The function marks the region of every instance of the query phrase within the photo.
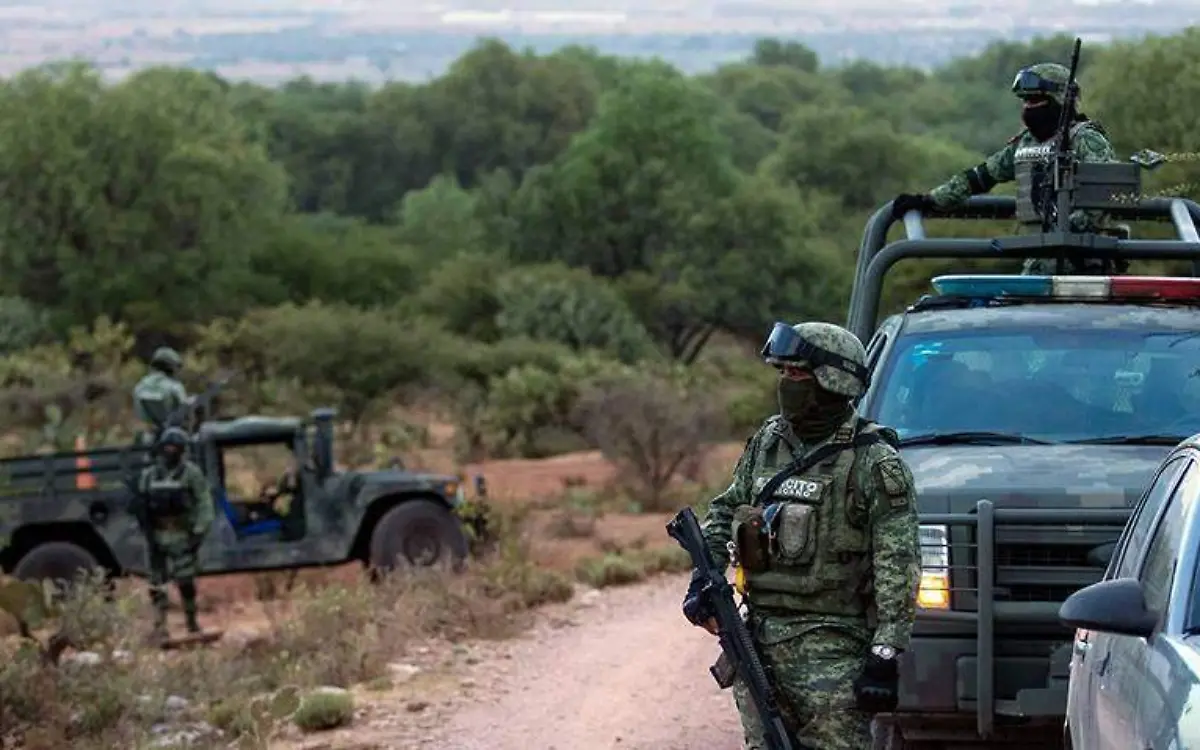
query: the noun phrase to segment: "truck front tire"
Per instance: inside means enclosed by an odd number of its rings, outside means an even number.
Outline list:
[[[378,572],[387,572],[399,567],[461,566],[468,553],[468,541],[456,516],[443,505],[429,500],[415,499],[402,502],[384,513],[375,524],[369,543],[369,565]]]

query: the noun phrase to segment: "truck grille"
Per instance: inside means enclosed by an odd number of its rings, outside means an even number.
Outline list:
[[[1057,543],[1055,544],[1005,544],[997,546],[995,560],[997,567],[1092,567],[1087,558],[1091,547]]]
[[[1077,590],[1101,579],[1105,568],[1088,560],[1089,554],[1098,546],[1119,539],[1121,527],[1096,526],[1083,529],[1021,526],[1001,526],[996,529],[995,560],[995,601],[1060,603]],[[955,609],[976,610],[977,590],[978,550],[973,537],[960,582],[952,585],[962,593],[955,603]],[[960,533],[974,535],[974,530],[962,529]]]

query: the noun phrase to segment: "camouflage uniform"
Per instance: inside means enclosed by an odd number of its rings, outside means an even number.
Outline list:
[[[1014,94],[1025,103],[1024,116],[1029,119],[1031,111],[1040,113],[1055,123],[1049,129],[1028,127],[1008,141],[1005,146],[978,165],[955,175],[925,196],[900,196],[896,210],[901,215],[910,208],[923,208],[913,204],[912,199],[925,199],[929,208],[947,208],[962,204],[971,196],[987,193],[996,185],[1016,180],[1018,184],[1017,217],[1021,233],[1041,233],[1042,227],[1041,208],[1034,203],[1046,181],[1054,179],[1050,171],[1059,113],[1063,104],[1069,69],[1054,63],[1042,63],[1019,71],[1012,88]],[[1116,162],[1116,154],[1102,126],[1079,114],[1070,127],[1070,145],[1073,153],[1081,162]],[[1070,215],[1070,229],[1076,232],[1100,232],[1108,229],[1109,224],[1102,212],[1076,210]],[[1056,263],[1051,259],[1026,259],[1022,273],[1037,275],[1054,273]],[[1067,273],[1104,273],[1103,268],[1097,260],[1069,260]]]
[[[165,633],[168,603],[167,584],[174,581],[178,587],[189,631],[198,632],[195,580],[198,551],[215,518],[214,504],[207,480],[200,468],[182,454],[189,440],[180,428],[167,428],[160,438],[159,455],[154,464],[143,470],[139,478],[138,490],[143,509],[142,513],[147,539],[147,561],[151,599],[156,611],[155,636],[161,638]]]
[[[887,442],[879,441],[857,449],[849,447],[782,483],[769,503],[787,503],[779,509],[766,571],[744,572],[750,627],[800,740],[819,750],[861,750],[870,746],[870,715],[856,707],[855,687],[873,646],[891,646],[897,653],[909,646],[921,565],[913,478],[900,453]],[[792,328],[777,323],[812,345],[859,365],[859,376],[832,365],[818,365],[820,353],[804,352],[791,359],[767,357],[775,365],[807,366],[814,374],[813,389],[822,405],[809,408],[807,418],[789,414],[786,377],[780,379],[781,414],[769,418],[748,443],[735,468],[732,484],[712,501],[704,521],[704,534],[714,558],[721,567],[730,561],[730,541],[739,535],[737,528],[765,484],[789,463],[824,444],[848,442],[861,432],[894,433],[857,417],[849,400],[865,391],[865,354],[859,340],[843,329],[826,323],[806,323]],[[744,730],[747,749],[765,749],[760,724],[740,679],[733,688]],[[802,510],[789,517],[789,507]]]
[[[167,419],[173,412],[192,401],[183,385],[175,376],[182,365],[182,359],[176,351],[168,347],[161,347],[154,352],[151,362],[152,371],[139,380],[133,391],[134,411],[145,426],[140,438],[144,444],[153,444],[164,427]]]

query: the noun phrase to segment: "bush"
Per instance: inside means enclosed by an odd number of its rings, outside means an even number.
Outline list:
[[[305,696],[293,716],[294,723],[303,731],[310,732],[333,729],[351,723],[354,717],[354,700],[352,695],[346,691],[317,690]]]
[[[668,510],[668,485],[689,462],[698,463],[706,450],[708,436],[722,432],[724,421],[723,406],[708,392],[676,373],[627,373],[597,381],[580,398],[575,417],[587,436],[619,469],[619,475],[645,510]]]
[[[523,336],[562,343],[577,351],[601,350],[625,362],[633,362],[655,353],[650,336],[623,299],[607,282],[583,269],[571,269],[559,263],[514,269],[500,278],[498,286],[499,313],[496,321],[503,336]]]

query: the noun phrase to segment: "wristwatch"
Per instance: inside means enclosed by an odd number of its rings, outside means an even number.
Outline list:
[[[893,647],[889,645],[884,645],[878,644],[871,647],[871,653],[877,657],[886,660],[890,660],[895,658],[897,654],[897,650]]]

